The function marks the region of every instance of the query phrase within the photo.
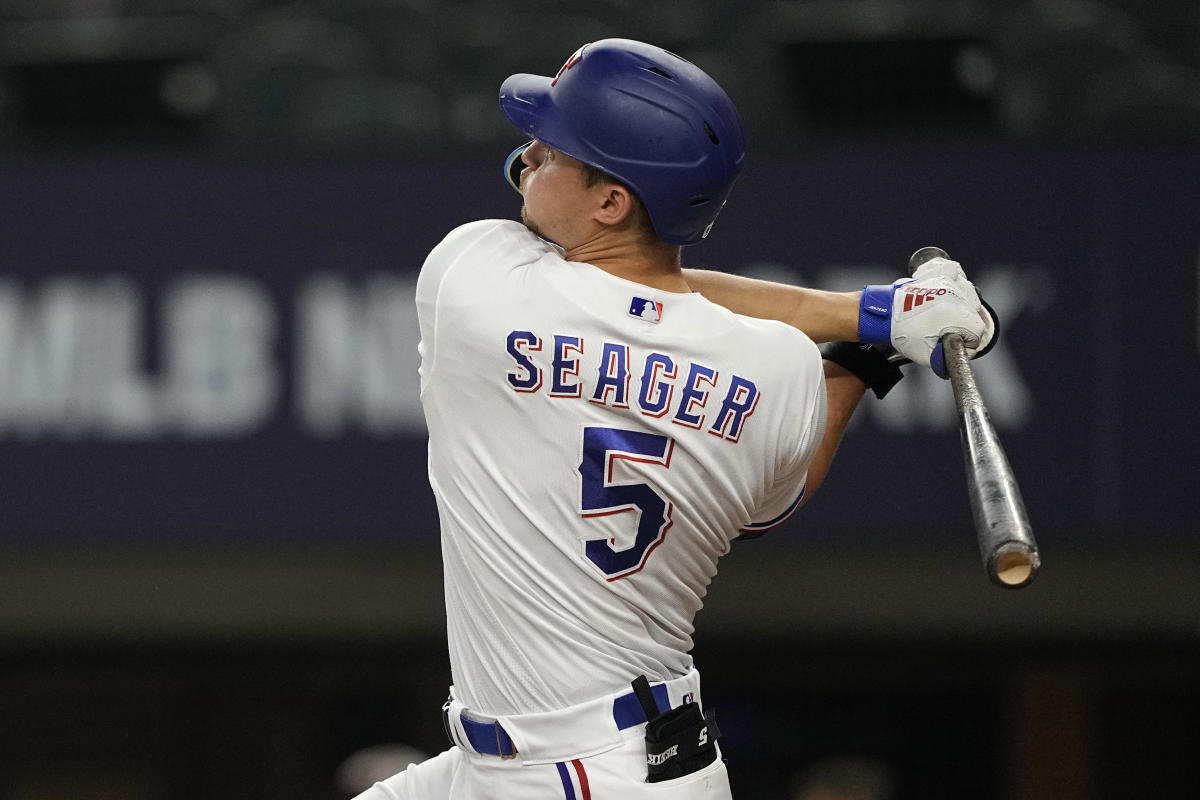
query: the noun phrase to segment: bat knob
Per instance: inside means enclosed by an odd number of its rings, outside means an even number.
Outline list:
[[[911,275],[923,264],[935,258],[949,258],[948,254],[941,248],[934,246],[927,246],[919,249],[913,253],[908,262],[909,274]]]

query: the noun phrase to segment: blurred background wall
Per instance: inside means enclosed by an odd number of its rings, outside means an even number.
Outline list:
[[[612,35],[650,40],[698,62],[724,85],[742,110],[750,145],[748,166],[710,240],[685,252],[686,262],[842,290],[893,278],[916,247],[937,243],[962,260],[1004,323],[1002,344],[978,368],[980,382],[1022,486],[1046,566],[1032,587],[1009,593],[987,584],[976,553],[948,386],[913,373],[885,401],[865,400],[822,495],[784,528],[733,548],[699,617],[696,652],[740,798],[1123,798],[1200,796],[1200,554],[1194,508],[1200,481],[1200,6],[1192,0],[841,0],[596,0],[590,4],[537,0],[0,0],[0,800],[349,798],[367,774],[446,747],[438,711],[447,683],[436,515],[424,473],[424,431],[416,391],[415,275],[425,253],[450,227],[473,218],[516,216],[520,201],[501,180],[501,160],[521,140],[496,109],[497,85],[511,72],[552,73],[579,44]]]

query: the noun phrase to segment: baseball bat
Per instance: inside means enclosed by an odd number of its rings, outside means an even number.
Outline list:
[[[948,332],[941,340],[956,407],[970,503],[983,565],[990,579],[1000,587],[1016,589],[1029,584],[1040,569],[1040,557],[1015,476],[991,422],[961,335]],[[950,258],[945,251],[936,247],[925,247],[916,251],[909,260],[909,274],[934,257]]]

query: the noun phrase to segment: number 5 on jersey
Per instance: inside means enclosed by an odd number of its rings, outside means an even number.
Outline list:
[[[674,507],[656,489],[645,483],[613,483],[613,464],[618,460],[660,465],[669,469],[674,440],[668,437],[650,433],[603,427],[586,427],[583,432],[582,461],[578,469],[581,476],[581,514],[585,517],[599,517],[635,511],[637,528],[635,540],[631,546],[618,550],[608,538],[588,539],[584,546],[585,555],[612,581],[639,571],[655,547],[662,542],[672,523],[671,514]]]

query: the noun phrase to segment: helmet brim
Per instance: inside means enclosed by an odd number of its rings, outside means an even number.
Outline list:
[[[549,119],[553,103],[550,94],[552,79],[548,77],[522,73],[509,76],[501,85],[499,100],[500,106],[507,119],[519,130],[531,137],[543,141],[545,122]],[[552,146],[553,142],[545,141]]]
[[[589,154],[590,149],[572,129],[571,123],[556,105],[551,95],[553,79],[548,77],[522,73],[510,76],[501,86],[499,102],[502,111],[511,124],[527,136],[563,153],[603,170]]]

